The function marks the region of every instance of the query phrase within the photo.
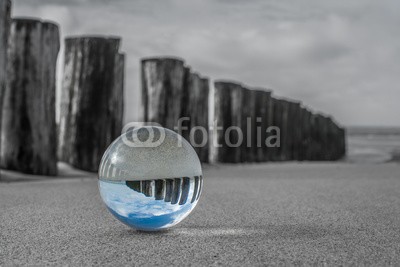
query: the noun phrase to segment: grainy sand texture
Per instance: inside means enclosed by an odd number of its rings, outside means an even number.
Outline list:
[[[61,177],[50,179],[26,177],[19,182],[11,182],[23,175],[3,171],[0,186],[0,265],[41,264],[98,265],[227,265],[231,266],[271,264],[337,264],[400,265],[400,165],[395,163],[376,164],[320,163],[277,163],[273,164],[227,165],[205,166],[204,174],[205,180],[203,193],[197,207],[188,218],[171,230],[155,233],[138,232],[117,221],[107,210],[99,197],[96,176],[62,167]]]

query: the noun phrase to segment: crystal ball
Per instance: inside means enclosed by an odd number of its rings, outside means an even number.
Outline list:
[[[202,169],[198,156],[190,144],[182,137],[169,129],[153,126],[142,126],[126,132],[116,139],[107,149],[102,158],[99,168],[99,188],[101,197],[109,211],[121,222],[137,230],[154,231],[165,229],[176,225],[189,215],[196,205],[199,199],[203,185]]]

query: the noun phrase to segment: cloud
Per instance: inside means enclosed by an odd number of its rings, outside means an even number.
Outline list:
[[[127,53],[126,80],[126,121],[137,119],[140,109],[140,98],[139,61],[143,56],[170,55],[182,57],[198,72],[213,79],[225,78],[238,80],[253,86],[272,88],[277,95],[298,99],[314,109],[333,114],[340,123],[347,125],[400,125],[400,108],[396,100],[400,97],[398,73],[400,69],[400,39],[398,33],[400,1],[384,0],[380,1],[364,0],[347,1],[343,0],[331,1],[307,0],[289,1],[275,0],[271,1],[205,0],[159,0],[155,1],[135,0],[96,1],[92,0],[54,1],[45,0],[27,1],[14,1],[14,14],[21,15],[36,14],[44,18],[55,20],[61,25],[63,36],[75,34],[109,34],[123,36],[122,49]]]

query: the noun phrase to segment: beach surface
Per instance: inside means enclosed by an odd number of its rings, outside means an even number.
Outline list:
[[[274,163],[270,164],[229,165],[209,165],[204,167],[204,189],[198,205],[189,217],[171,230],[152,233],[135,231],[116,220],[106,209],[99,196],[96,176],[62,166],[60,176],[53,179],[29,176],[11,172],[2,171],[0,186],[0,265],[39,265],[48,264],[62,265],[226,265],[233,266],[271,264],[324,264],[347,265],[354,264],[379,265],[400,265],[400,163],[375,164],[323,163]]]

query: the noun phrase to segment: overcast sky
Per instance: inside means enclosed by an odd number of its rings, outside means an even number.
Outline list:
[[[194,70],[211,79],[231,79],[240,81],[250,86],[270,88],[276,95],[300,100],[314,110],[333,115],[340,124],[347,125],[367,125],[400,126],[400,0],[334,0],[330,1],[310,0],[284,1],[280,0],[114,0],[14,0],[13,16],[34,16],[59,22],[63,36],[81,34],[104,34],[119,35],[123,38],[121,50],[127,54],[126,79],[126,121],[136,120],[140,105],[140,90],[139,61],[142,57],[162,55],[181,56]]]

